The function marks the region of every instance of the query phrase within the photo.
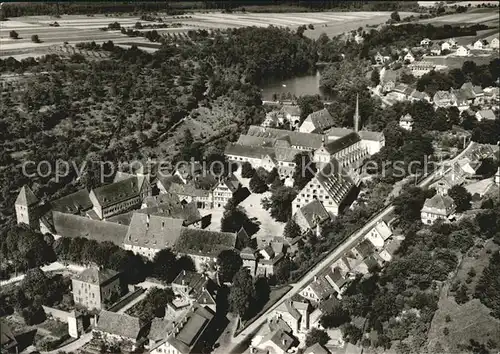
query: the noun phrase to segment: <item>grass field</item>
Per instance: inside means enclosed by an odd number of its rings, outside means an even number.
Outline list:
[[[429,23],[437,25],[443,25],[447,24],[451,25],[455,24],[459,25],[466,24],[476,24],[489,22],[494,20],[498,25],[498,9],[474,9],[465,13],[460,13],[442,16],[434,18],[421,20],[418,22],[423,23]]]
[[[124,35],[119,31],[102,31],[98,28],[106,27],[111,23],[116,22],[125,27],[132,27],[137,22],[152,24],[156,22],[149,22],[141,21],[139,17],[128,16],[118,17],[107,17],[100,15],[90,17],[78,15],[65,15],[60,18],[55,18],[48,16],[29,16],[10,19],[1,23],[0,32],[0,57],[32,54],[45,55],[49,46],[66,42],[73,44],[80,42],[93,41],[100,43],[110,40],[118,43],[131,41],[130,37]],[[227,14],[213,12],[211,13],[194,13],[188,18],[163,17],[164,23],[182,23],[182,28],[173,28],[157,29],[158,32],[165,34],[184,33],[193,29],[217,29],[236,28],[248,26],[267,27],[271,25],[295,29],[302,25],[313,25],[315,29],[308,29],[304,35],[313,38],[318,38],[322,32],[332,36],[368,25],[375,25],[386,22],[390,16],[390,12],[332,12],[310,13],[249,13]],[[15,30],[20,37],[16,40],[9,38],[10,30]],[[37,34],[42,42],[34,44],[31,40],[31,36]],[[150,43],[143,38],[137,37],[133,40],[139,44]],[[57,20],[59,27],[49,26]],[[412,13],[401,13],[402,18]]]

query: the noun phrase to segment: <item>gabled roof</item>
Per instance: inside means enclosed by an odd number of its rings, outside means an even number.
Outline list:
[[[360,141],[361,139],[359,135],[355,132],[352,132],[352,133],[335,140],[324,145],[325,150],[332,155],[347,148],[348,147]]]
[[[374,248],[371,242],[365,239],[360,243],[355,248],[363,258],[365,258],[369,256],[374,252]]]
[[[38,203],[39,201],[30,188],[26,185],[24,185],[21,189],[19,193],[15,202],[16,205],[31,206]]]
[[[307,204],[302,207],[297,211],[296,220],[302,218],[306,221],[307,225],[300,225],[304,228],[308,228],[311,229],[316,227],[317,223],[322,223],[327,220],[330,219],[330,215],[323,205],[320,201],[315,199],[311,202]]]
[[[330,351],[329,351],[319,343],[316,343],[308,347],[304,350],[303,354],[330,354]]]
[[[265,128],[258,126],[253,125],[249,127],[247,135],[255,137],[271,139],[276,139],[284,136],[288,136],[290,140],[292,146],[296,146],[305,147],[311,149],[315,149],[321,146],[322,142],[323,135],[319,134],[309,133],[303,133],[296,131],[290,131],[272,128]]]
[[[139,318],[130,316],[129,315],[116,313],[104,310],[103,309],[100,313],[97,321],[96,330],[106,333],[116,335],[134,340],[138,339],[142,327],[141,327]]]
[[[378,132],[362,130],[357,132],[359,133],[358,134],[361,139],[361,140],[380,141],[384,139],[385,138],[383,132]]]
[[[192,254],[216,257],[221,251],[235,248],[236,242],[236,235],[233,233],[212,231],[190,228],[182,228],[181,233],[175,245],[175,250],[180,253],[188,254]]]
[[[315,279],[308,285],[320,300],[324,299],[335,293],[335,290],[328,280],[325,277],[325,273],[324,273],[315,277]]]
[[[329,163],[324,166],[316,175],[316,179],[325,189],[329,194],[332,199],[338,204],[345,198],[355,185],[354,181],[351,178],[347,173],[341,166],[336,159],[332,159]]]
[[[386,240],[393,235],[391,230],[385,221],[382,221],[378,223],[377,224],[374,228],[384,240]]]
[[[292,116],[300,116],[301,112],[300,107],[297,105],[283,105],[283,108],[282,106],[281,111]]]
[[[148,337],[151,340],[155,342],[166,339],[173,330],[174,328],[174,322],[169,319],[165,318],[159,318],[155,317],[152,321]]]
[[[188,292],[190,297],[197,299],[202,293],[203,289],[208,289],[211,291],[215,288],[215,283],[206,275],[200,273],[188,271],[183,270],[179,273],[176,278],[172,281],[172,285],[180,286],[184,286],[188,288]]]
[[[354,130],[353,129],[343,128],[333,127],[325,131],[325,134],[329,137],[333,137],[340,138],[350,134],[354,132]]]
[[[409,113],[405,114],[407,115],[401,116],[400,121],[401,122],[412,122],[414,121],[412,117]]]
[[[453,199],[447,195],[443,196],[439,194],[435,194],[432,198],[426,199],[424,206],[425,209],[433,209],[444,215],[448,215],[449,211],[453,208]]]
[[[172,248],[175,244],[180,236],[183,222],[181,219],[177,219],[155,215],[151,215],[139,213],[134,213],[125,238],[123,242],[124,244],[161,250],[165,248]]]
[[[220,181],[230,190],[230,191],[234,193],[238,188],[240,186],[240,182],[237,177],[233,174],[231,174]]]
[[[324,108],[320,110],[312,113],[307,116],[306,121],[310,121],[314,126],[317,129],[323,130],[332,127],[335,123],[334,119],[326,108]]]
[[[430,97],[426,92],[421,92],[415,89],[415,90],[412,91],[411,96],[412,97],[416,99],[422,100],[427,99],[431,98]]]
[[[129,199],[139,196],[140,190],[139,180],[137,176],[134,176],[109,184],[96,188],[91,191],[95,196],[97,200],[102,207],[105,207],[116,204]]]
[[[210,191],[198,188],[197,189],[195,185],[189,183],[187,184],[171,183],[168,189],[168,191],[174,194],[181,195],[185,196],[184,195],[196,197],[208,197],[210,193]]]
[[[50,201],[51,209],[54,211],[59,211],[64,213],[68,213],[75,214],[80,212],[84,212],[93,208],[92,200],[91,202],[88,191],[85,188],[74,193],[67,195],[56,200]]]
[[[433,98],[434,101],[439,100],[450,100],[454,99],[454,94],[447,91],[445,91],[441,90],[436,92]]]
[[[13,333],[7,323],[2,319],[0,319],[0,342],[1,348],[7,350],[10,348],[17,347],[18,343]]]
[[[87,283],[97,285],[103,285],[112,279],[116,278],[120,274],[114,270],[108,269],[99,269],[95,267],[92,267],[85,270],[73,278],[73,279],[81,281]]]
[[[494,112],[490,109],[486,110],[481,110],[477,112],[482,118],[491,120],[495,120],[496,118],[496,116]]]
[[[286,333],[281,329],[277,329],[277,330],[270,332],[267,336],[263,337],[260,344],[263,344],[269,341],[273,343],[278,347],[284,352],[286,352],[293,346],[294,340],[290,335]]]
[[[121,225],[116,223],[98,220],[93,220],[86,217],[53,211],[52,214],[52,218],[56,234],[60,236],[69,237],[81,237],[95,240],[101,242],[109,241],[121,247],[128,230],[127,226]]]
[[[299,320],[301,319],[301,315],[298,310],[294,307],[294,304],[291,299],[287,299],[287,300],[283,302],[277,307],[275,311],[289,313],[295,320]]]

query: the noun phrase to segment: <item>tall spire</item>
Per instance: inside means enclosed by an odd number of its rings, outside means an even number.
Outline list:
[[[354,118],[354,128],[355,132],[358,132],[359,130],[359,94],[357,94],[356,101],[356,108]]]

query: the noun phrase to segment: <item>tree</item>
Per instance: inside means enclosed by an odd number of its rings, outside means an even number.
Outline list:
[[[308,115],[316,111],[323,109],[324,105],[322,101],[321,96],[317,95],[306,95],[300,96],[297,100],[297,104],[300,109],[300,124],[306,119]]]
[[[257,173],[254,173],[251,179],[250,178],[249,186],[250,190],[254,193],[260,194],[263,193],[267,191],[267,186],[266,184]]]
[[[321,325],[325,328],[331,328],[338,327],[350,321],[351,319],[349,315],[349,312],[345,310],[342,306],[336,305],[332,310],[332,311],[323,315],[320,320]]]
[[[245,161],[242,165],[241,170],[241,176],[244,178],[251,178],[255,173],[255,171],[252,166],[249,162]]]
[[[462,284],[457,291],[455,295],[455,300],[458,304],[462,304],[468,302],[469,300],[469,298],[467,294],[467,288],[465,284]]]
[[[371,74],[371,81],[375,87],[376,86],[379,85],[380,81],[380,74],[378,70],[376,69],[374,69]]]
[[[467,210],[470,209],[471,205],[472,196],[471,195],[464,187],[459,185],[455,185],[448,191],[448,195],[452,198],[455,204],[457,213],[458,212],[462,212]]]
[[[156,253],[153,259],[152,264],[152,272],[153,276],[161,280],[165,281],[170,282],[174,279],[178,272],[176,258],[176,256],[169,247],[168,249],[163,249]]]
[[[218,270],[221,280],[224,282],[231,281],[235,275],[241,267],[243,263],[241,258],[238,252],[234,250],[224,250],[219,253],[217,260]]]
[[[401,21],[400,15],[399,15],[398,11],[395,11],[391,13],[391,18],[392,20],[397,22]]]
[[[9,33],[9,37],[13,39],[17,39],[19,38],[18,34],[15,30],[11,30]]]
[[[268,185],[272,184],[275,180],[275,179],[280,178],[277,168],[273,168],[269,174],[267,176],[265,182]]]
[[[35,34],[31,36],[31,41],[35,43],[39,43],[41,42],[38,35]]]
[[[255,233],[259,229],[258,225],[251,220],[248,216],[245,210],[241,207],[236,205],[232,198],[226,205],[221,222],[221,232],[237,232],[243,227],[247,233],[251,235]]]
[[[410,224],[421,219],[420,213],[426,198],[429,197],[423,190],[417,187],[411,187],[407,189],[404,189],[400,195],[394,199],[395,213],[399,216],[400,220],[403,224]]]
[[[321,345],[325,345],[329,340],[330,338],[326,332],[326,331],[315,328],[312,328],[307,334],[305,341],[306,348],[307,347],[314,345],[312,344],[318,343]]]
[[[295,156],[293,162],[295,163],[295,167],[294,172],[292,177],[294,181],[294,187],[298,190],[302,190],[307,184],[314,176],[317,170],[314,162],[312,162],[310,154],[307,152],[301,152]]]
[[[296,193],[294,189],[289,187],[282,186],[272,190],[271,198],[263,198],[261,202],[264,209],[268,210],[273,218],[278,221],[285,222],[289,220],[292,215],[292,201],[296,198]]]
[[[285,225],[283,232],[283,236],[288,239],[293,239],[301,235],[302,233],[300,226],[296,223],[294,219],[289,219]]]
[[[21,283],[21,288],[28,299],[34,299],[37,297],[44,297],[47,295],[49,282],[44,272],[39,268],[28,269]]]
[[[238,272],[234,276],[228,299],[230,308],[232,312],[239,315],[242,319],[246,319],[249,312],[251,306],[254,301],[256,294],[253,282],[252,276],[247,268],[240,268]]]

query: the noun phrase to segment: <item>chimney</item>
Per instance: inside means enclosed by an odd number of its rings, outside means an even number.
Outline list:
[[[356,133],[359,131],[359,98],[359,94],[357,94],[356,101],[356,108],[354,118],[354,129]]]

